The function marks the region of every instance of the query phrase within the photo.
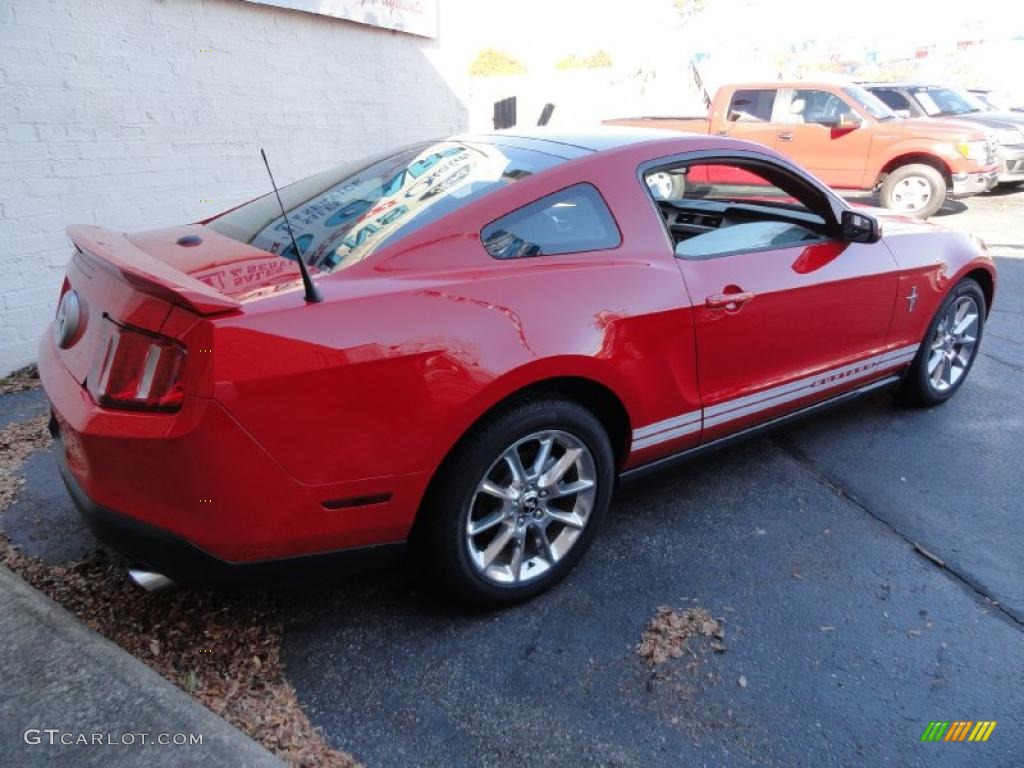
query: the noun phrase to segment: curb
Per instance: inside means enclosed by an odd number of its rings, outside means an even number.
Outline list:
[[[283,766],[274,755],[110,641],[85,626],[78,619],[6,568],[0,565],[0,673],[4,695],[0,699],[0,763],[26,767],[49,765],[95,765],[107,768],[143,764],[157,768],[202,763],[219,766]],[[201,734],[202,744],[158,743],[158,735]],[[56,729],[60,733],[48,734],[44,729]]]

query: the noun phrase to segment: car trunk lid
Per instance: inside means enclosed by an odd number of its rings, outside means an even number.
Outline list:
[[[246,302],[267,294],[302,287],[298,267],[293,261],[227,238],[200,224],[128,235],[95,226],[74,226],[67,229],[75,250],[68,268],[64,293],[74,289],[78,304],[77,331],[58,346],[60,357],[79,383],[84,383],[96,359],[103,336],[104,318],[157,334],[175,306],[201,317],[238,312]]]

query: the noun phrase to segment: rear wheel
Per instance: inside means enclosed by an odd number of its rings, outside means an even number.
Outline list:
[[[609,504],[614,475],[614,461],[609,439],[595,416],[575,402],[548,398],[521,401],[486,421],[457,449],[429,496],[424,509],[426,531],[421,558],[435,572],[444,588],[462,601],[480,605],[502,605],[523,601],[549,588],[566,575],[584,554]]]
[[[916,357],[901,386],[900,393],[902,399],[908,403],[920,405],[935,405],[946,401],[961,387],[973,364],[983,332],[986,311],[984,294],[976,281],[968,278],[961,281],[944,299],[931,323]]]
[[[946,183],[941,173],[931,166],[923,164],[911,164],[897,168],[888,174],[880,189],[880,202],[885,208],[922,218],[927,218],[937,212],[944,202],[946,194]]]

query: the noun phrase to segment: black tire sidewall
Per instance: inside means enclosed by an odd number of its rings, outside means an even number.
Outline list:
[[[473,605],[510,605],[530,598],[556,584],[572,569],[589,547],[609,505],[614,482],[614,457],[608,437],[597,418],[583,407],[570,401],[554,399],[531,399],[516,403],[479,426],[458,448],[442,470],[444,474],[431,492],[427,507],[429,534],[427,539],[433,551],[424,554],[441,578],[441,586],[462,602]],[[471,563],[465,540],[466,519],[477,484],[501,453],[520,438],[545,429],[558,429],[572,434],[585,443],[593,456],[598,484],[594,505],[584,529],[571,550],[548,571],[533,581],[517,586],[501,586],[485,580]]]
[[[920,218],[928,218],[936,213],[944,203],[946,196],[946,184],[941,174],[933,167],[923,164],[911,164],[897,168],[888,175],[882,185],[880,201],[885,208],[893,210],[891,197],[893,189],[897,183],[910,176],[922,176],[928,180],[933,192],[930,204],[920,211],[906,214]]]
[[[956,393],[966,380],[979,353],[983,335],[987,310],[985,296],[980,286],[975,280],[968,278],[959,282],[944,298],[929,325],[917,355],[904,383],[904,393],[909,401],[924,405],[936,405],[947,401]],[[963,295],[970,295],[976,302],[979,309],[978,333],[973,352],[964,373],[956,383],[944,392],[937,391],[932,385],[927,373],[927,363],[933,337],[941,318],[951,304]]]

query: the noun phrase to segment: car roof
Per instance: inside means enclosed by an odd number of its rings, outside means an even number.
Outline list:
[[[539,128],[518,128],[486,133],[464,134],[454,138],[461,140],[516,147],[545,153],[568,159],[573,159],[602,151],[644,142],[680,138],[679,132],[664,129],[622,126],[602,126],[581,130],[562,130]]]

